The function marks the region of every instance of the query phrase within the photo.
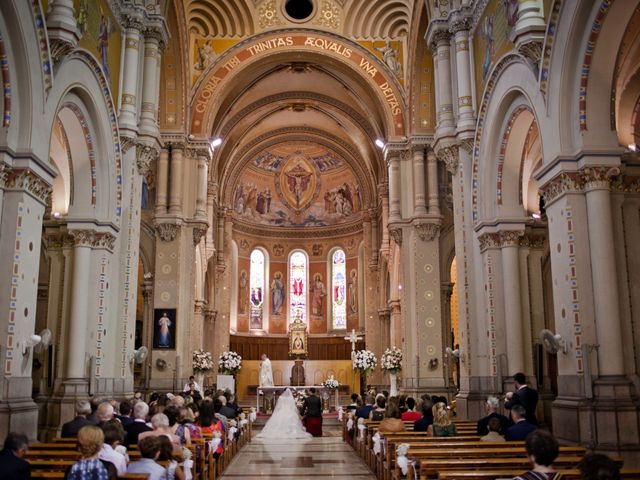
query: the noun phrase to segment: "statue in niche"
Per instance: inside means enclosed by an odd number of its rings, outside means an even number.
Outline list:
[[[249,283],[246,270],[242,270],[240,274],[239,285],[239,314],[247,314],[249,297]]]
[[[271,306],[271,310],[272,315],[280,315],[284,301],[285,294],[284,293],[284,283],[282,279],[282,272],[276,272],[271,283],[271,293],[272,299]]]
[[[350,313],[355,314],[358,312],[358,306],[357,283],[357,271],[353,268],[350,273],[350,278],[348,286],[348,290],[349,306]]]
[[[401,74],[402,67],[397,57],[397,52],[391,45],[390,41],[386,40],[384,47],[373,47],[382,54],[384,63],[398,78]]]
[[[326,296],[326,289],[324,284],[322,280],[322,276],[320,273],[316,273],[310,290],[312,295],[312,314],[315,316],[321,316],[323,311],[323,307],[324,299]]]

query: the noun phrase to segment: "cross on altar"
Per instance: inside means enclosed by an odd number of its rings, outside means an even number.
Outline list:
[[[352,356],[354,355],[356,342],[363,339],[363,337],[358,337],[354,329],[353,328],[349,336],[343,338],[346,340],[350,342],[351,342],[352,350]]]

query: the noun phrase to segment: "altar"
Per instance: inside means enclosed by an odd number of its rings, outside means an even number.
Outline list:
[[[312,388],[316,388],[316,394],[321,398],[323,405],[323,411],[326,409],[327,413],[331,410],[330,403],[331,396],[334,395],[333,409],[339,409],[339,389],[333,389],[327,388],[321,385],[295,386],[283,385],[285,386],[273,386],[265,387],[257,386],[256,413],[271,414],[279,396],[288,388],[293,392],[306,391],[306,394]],[[270,404],[273,399],[270,409],[261,408],[261,403],[266,399]]]

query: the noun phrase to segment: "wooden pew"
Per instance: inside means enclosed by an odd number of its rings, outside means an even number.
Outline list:
[[[493,480],[505,478],[510,479],[517,475],[524,473],[528,468],[522,470],[466,471],[444,471],[439,473],[438,480]],[[560,469],[558,470],[563,480],[579,480],[583,477],[577,469]],[[624,479],[637,480],[640,476],[640,469],[623,469],[620,470],[620,478]]]

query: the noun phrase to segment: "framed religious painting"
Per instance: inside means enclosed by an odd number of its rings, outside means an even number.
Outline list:
[[[176,309],[154,309],[154,325],[153,348],[170,350],[175,349],[176,343]]]
[[[299,317],[289,325],[289,356],[306,357],[308,350],[308,343],[307,326]]]

